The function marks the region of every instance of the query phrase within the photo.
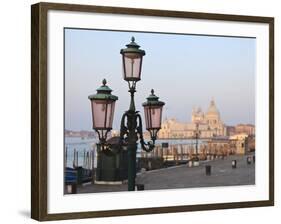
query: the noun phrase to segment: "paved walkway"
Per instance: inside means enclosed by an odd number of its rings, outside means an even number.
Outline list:
[[[196,167],[189,167],[184,165],[145,172],[137,175],[136,182],[138,184],[144,184],[145,190],[166,189],[201,187],[229,186],[238,185],[251,185],[255,184],[255,166],[253,163],[249,164],[246,163],[247,156],[240,156],[236,155],[234,156],[230,156],[224,159],[218,159],[210,161],[200,161],[200,166]],[[78,193],[105,192],[127,191],[127,184],[117,185],[101,185],[92,184],[84,186],[78,187]],[[211,175],[207,176],[205,172],[205,165],[211,165]],[[237,160],[237,168],[233,169],[231,165],[232,160]]]

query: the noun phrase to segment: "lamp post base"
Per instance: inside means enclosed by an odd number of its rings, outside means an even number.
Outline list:
[[[136,156],[137,144],[131,144],[128,148],[128,191],[135,191],[135,186],[136,168]]]

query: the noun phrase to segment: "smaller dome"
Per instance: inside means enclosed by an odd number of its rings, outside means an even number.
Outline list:
[[[202,107],[193,107],[192,114],[192,115],[197,116],[203,116],[204,114],[201,108]]]

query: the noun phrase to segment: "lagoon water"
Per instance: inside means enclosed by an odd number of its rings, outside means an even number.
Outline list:
[[[84,155],[84,151],[85,153],[89,152],[90,155],[93,154],[94,160],[94,167],[96,168],[97,161],[96,158],[97,153],[96,150],[96,144],[99,140],[95,138],[85,138],[83,139],[79,137],[65,137],[65,150],[67,150],[67,154],[66,163],[67,167],[73,167],[74,152],[74,148],[78,153],[78,166],[83,166]],[[170,145],[195,145],[196,140],[194,139],[162,139],[156,141],[156,145],[160,145],[164,142],[170,143],[168,144]],[[141,150],[140,148],[140,144],[138,144],[139,149],[138,147],[137,157],[141,156],[140,155]],[[200,147],[200,144],[204,143],[204,140],[203,140],[198,139],[198,143]]]
[[[83,166],[84,154],[84,152],[89,152],[94,153],[94,158],[96,158],[95,153],[96,153],[95,144],[98,142],[97,139],[93,138],[85,138],[83,139],[79,137],[65,137],[65,155],[67,150],[66,166],[69,167],[73,167],[74,151],[75,149],[78,153],[78,166]],[[96,164],[96,161],[93,163]]]

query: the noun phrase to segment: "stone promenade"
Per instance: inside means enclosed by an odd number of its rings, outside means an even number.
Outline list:
[[[200,161],[200,166],[196,167],[189,167],[185,165],[176,166],[157,170],[143,172],[138,174],[136,180],[136,184],[144,184],[145,190],[166,189],[184,188],[201,187],[229,186],[238,185],[251,185],[255,184],[255,165],[252,160],[251,164],[247,164],[247,158],[248,156],[252,157],[253,155],[241,156],[236,155],[234,156],[229,156],[224,159],[217,159],[210,161]],[[127,184],[117,185],[105,185],[89,184],[89,185],[78,187],[77,193],[106,192],[123,191],[127,191]],[[211,165],[211,175],[207,176],[205,172],[205,165]],[[237,160],[237,168],[232,168],[232,160]]]

